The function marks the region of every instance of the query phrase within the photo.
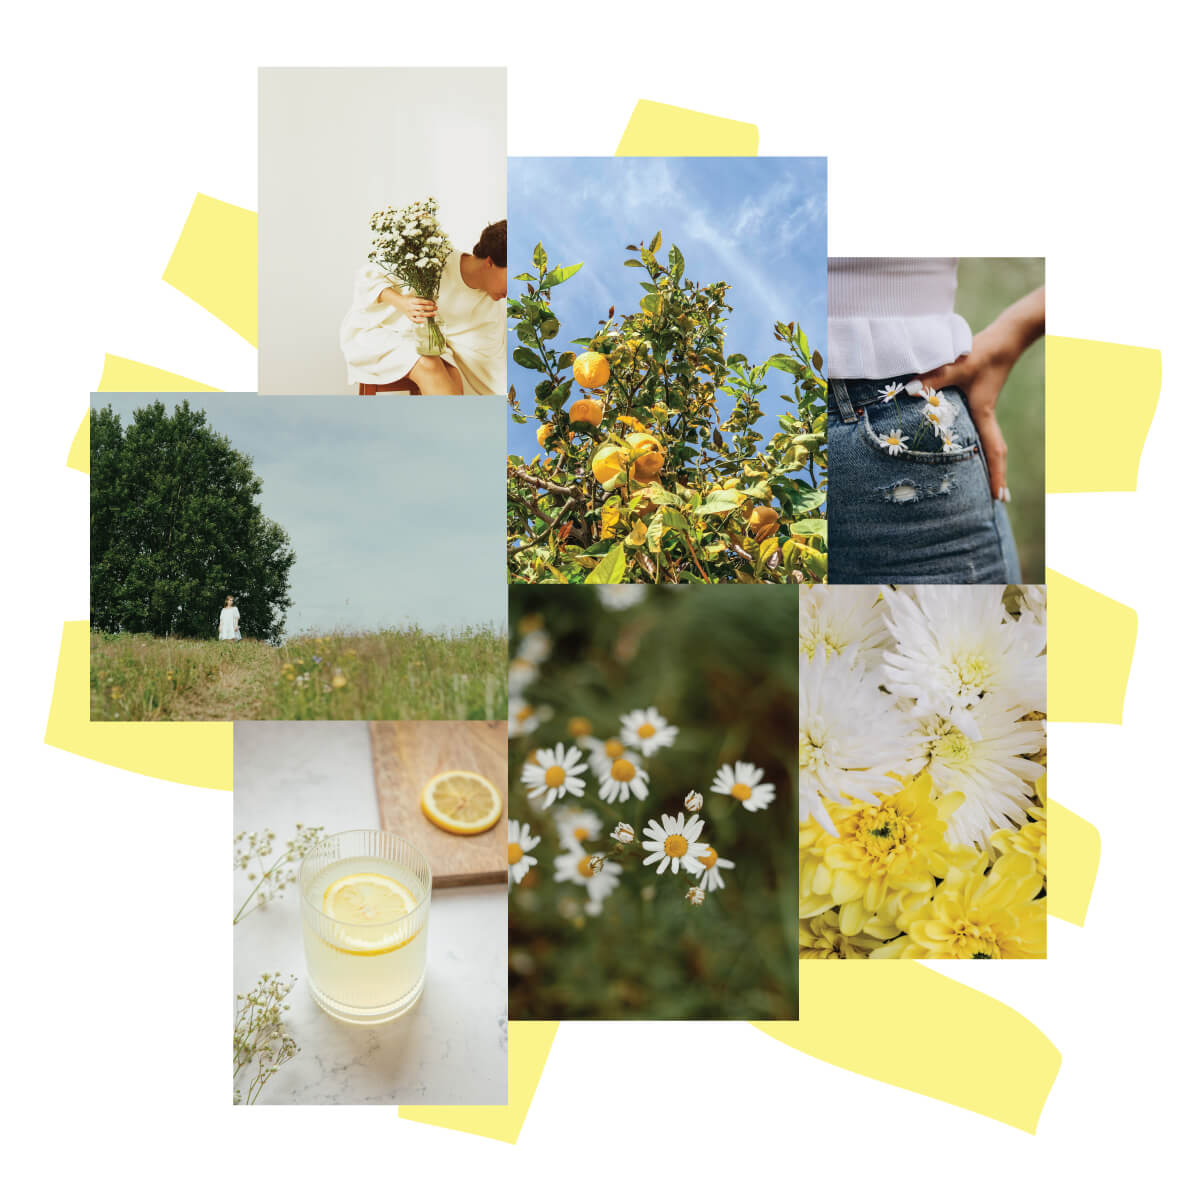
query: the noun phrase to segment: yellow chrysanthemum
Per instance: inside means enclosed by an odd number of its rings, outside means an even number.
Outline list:
[[[906,935],[874,952],[871,957],[924,957],[965,959],[982,958],[1044,958],[1046,953],[1046,898],[1036,899],[1043,887],[1043,879],[1030,858],[1020,854],[1006,854],[985,874],[986,856],[980,855],[975,868],[952,867],[944,881],[923,904],[899,916]]]
[[[1002,854],[1019,854],[1033,860],[1044,881],[1047,868],[1047,839],[1045,774],[1035,782],[1039,804],[1032,806],[1026,811],[1027,823],[1019,828],[999,830],[991,836],[991,844]]]
[[[799,929],[799,958],[804,959],[860,959],[869,957],[872,950],[882,945],[879,939],[862,934],[852,936],[843,934],[839,928],[837,916],[831,913],[826,913],[807,919],[801,918]]]

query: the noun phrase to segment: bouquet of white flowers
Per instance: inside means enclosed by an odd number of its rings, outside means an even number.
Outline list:
[[[372,214],[370,225],[375,237],[368,257],[392,279],[422,299],[437,300],[444,265],[451,252],[451,245],[437,218],[438,204],[432,196],[425,200],[411,203],[401,210],[388,207]],[[445,337],[436,318],[427,318],[418,341],[418,352],[423,355],[440,356],[446,346]]]

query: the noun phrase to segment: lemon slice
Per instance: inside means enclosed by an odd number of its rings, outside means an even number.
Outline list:
[[[327,888],[322,899],[322,910],[325,916],[339,922],[336,948],[359,954],[381,954],[398,948],[413,938],[401,939],[401,933],[385,927],[390,923],[401,919],[419,906],[416,898],[410,890],[396,880],[378,873],[356,873],[338,879]],[[358,932],[349,927],[356,926],[382,926],[379,930]]]
[[[468,771],[454,770],[440,773],[429,780],[422,791],[421,810],[429,820],[447,832],[463,835],[482,833],[495,825],[502,815],[503,805],[495,786],[480,774]]]

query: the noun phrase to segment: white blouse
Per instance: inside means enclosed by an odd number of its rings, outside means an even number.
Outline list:
[[[239,612],[236,606],[225,606],[220,610],[219,629],[219,640],[233,640],[236,636],[236,624],[239,618]]]
[[[469,287],[461,277],[461,253],[453,250],[444,267],[437,301],[438,315],[448,345],[443,356],[461,370],[465,394],[500,395],[506,392],[506,325],[504,300],[493,301],[487,292]],[[351,383],[383,384],[395,382],[408,374],[419,358],[416,348],[420,327],[392,305],[377,301],[382,289],[398,286],[374,262],[368,262],[355,276],[352,304],[341,325],[340,339]]]
[[[955,360],[970,350],[973,335],[965,319],[954,312],[958,260],[954,258],[829,258],[828,263],[828,372],[830,378],[883,380],[900,375],[925,372]]]

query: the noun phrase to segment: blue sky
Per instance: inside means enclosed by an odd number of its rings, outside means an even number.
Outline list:
[[[673,242],[685,257],[687,277],[706,284],[723,279],[731,285],[727,298],[733,309],[726,326],[726,355],[740,352],[758,362],[780,349],[771,332],[776,320],[797,321],[813,347],[824,351],[826,322],[826,160],[821,158],[613,158],[509,158],[509,291],[523,287],[511,277],[530,268],[533,246],[542,241],[551,265],[585,263],[580,273],[554,290],[552,304],[563,326],[555,345],[568,350],[571,338],[590,335],[614,303],[619,314],[636,310],[646,274],[623,266],[626,245],[647,242],[662,229],[661,262]],[[509,334],[509,384],[516,386],[524,411],[533,411],[533,388],[540,377],[510,361],[515,339]],[[509,450],[529,457],[538,451],[534,421],[522,426],[509,421]],[[778,384],[759,398],[767,415],[759,428],[768,435],[777,429],[776,417],[785,407],[778,397],[787,377],[778,375]],[[732,399],[720,398],[722,420],[730,414]]]
[[[251,458],[264,487],[259,499],[264,514],[285,527],[296,553],[286,631],[365,631],[414,623],[429,631],[486,623],[502,629],[506,621],[504,479],[500,450],[504,438],[505,405],[497,398],[345,397],[283,397],[203,392],[189,397],[192,407],[205,410],[210,425]],[[171,412],[184,395],[94,394],[92,407],[111,405],[127,426],[134,412],[159,398]]]

